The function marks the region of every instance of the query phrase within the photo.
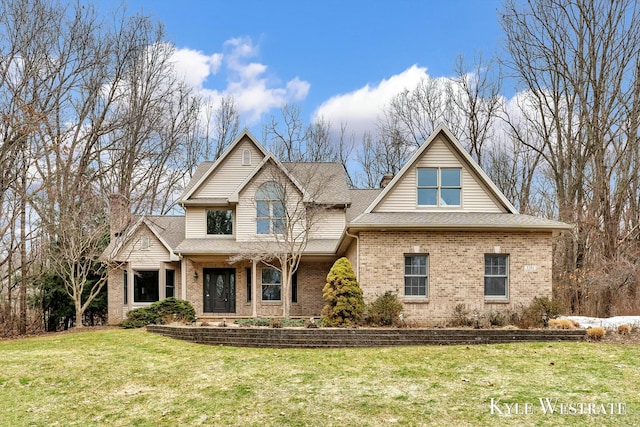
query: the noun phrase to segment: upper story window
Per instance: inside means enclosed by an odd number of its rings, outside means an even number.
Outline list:
[[[435,206],[439,207],[452,206],[461,206],[461,168],[417,168],[417,198],[419,206]]]
[[[285,217],[284,192],[280,184],[273,181],[269,181],[262,184],[258,189],[255,196],[256,204],[257,234],[283,234],[285,227]]]
[[[248,149],[244,149],[242,153],[242,165],[251,165],[251,151]]]
[[[233,234],[233,210],[206,210],[207,232],[208,235],[229,235]]]

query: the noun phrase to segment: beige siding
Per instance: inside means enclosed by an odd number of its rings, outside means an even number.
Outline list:
[[[254,169],[263,158],[261,153],[250,140],[247,138],[240,143],[234,149],[201,186],[195,192],[191,198],[225,198],[235,191],[238,187]],[[251,153],[251,165],[242,165],[242,156],[245,149],[249,149]]]
[[[185,238],[202,238],[206,236],[206,209],[203,207],[186,207],[185,212]]]
[[[314,216],[310,237],[313,239],[337,239],[341,237],[344,231],[346,224],[346,217],[344,209],[331,209],[329,210],[318,211]]]
[[[198,238],[213,237],[211,238],[222,237],[228,238],[231,236],[208,236],[206,230],[206,210],[211,209],[234,210],[232,206],[224,207],[215,206],[210,208],[204,207],[186,207],[185,212],[185,238]],[[233,224],[233,233],[236,234],[236,215],[234,211]]]
[[[163,262],[170,260],[170,254],[166,247],[159,241],[146,225],[142,225],[138,231],[118,253],[118,258],[125,260],[132,264],[137,268],[146,267],[157,267]],[[142,249],[141,244],[146,236],[149,240],[149,245],[148,249]]]
[[[290,215],[294,215],[301,212],[301,197],[297,189],[293,188],[286,178],[282,177],[278,177],[274,178],[278,172],[274,172],[275,167],[266,167],[260,172],[254,178],[243,190],[240,194],[238,204],[236,208],[237,227],[236,232],[236,239],[239,241],[248,241],[266,237],[266,236],[256,234],[256,218],[255,195],[256,191],[261,184],[268,181],[273,180],[283,185],[287,184],[286,192],[287,202],[287,209]],[[301,224],[300,220],[296,218],[295,223]]]
[[[461,161],[448,147],[440,135],[423,154],[413,166],[391,190],[374,211],[379,212],[393,212],[421,210],[442,210],[442,208],[431,208],[417,207],[417,178],[416,167],[462,167],[462,208],[448,208],[450,209],[480,212],[505,212],[493,199],[472,173],[465,167]]]

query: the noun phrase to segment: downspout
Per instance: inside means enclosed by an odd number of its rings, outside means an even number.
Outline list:
[[[350,234],[348,230],[346,228],[345,231],[346,235],[355,239],[356,241],[356,264],[357,262],[356,269],[356,279],[359,283],[360,280],[359,278],[360,276],[360,249],[359,236]]]

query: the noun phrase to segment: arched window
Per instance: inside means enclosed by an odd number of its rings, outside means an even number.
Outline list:
[[[283,234],[285,227],[285,219],[284,192],[281,186],[277,182],[270,181],[264,183],[257,189],[255,197],[256,204],[257,234]]]

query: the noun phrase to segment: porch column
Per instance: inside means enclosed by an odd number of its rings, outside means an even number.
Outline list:
[[[129,310],[133,309],[134,299],[135,274],[134,273],[133,267],[130,262],[129,264],[129,268],[127,269],[128,281],[128,290],[127,288],[128,296],[128,308]]]
[[[187,297],[187,289],[186,291],[187,283],[187,263],[185,258],[181,258],[181,299],[186,301]]]
[[[257,263],[255,259],[252,262],[252,279],[251,283],[252,289],[252,315],[255,319],[257,316],[257,300],[258,296],[257,291]]]

